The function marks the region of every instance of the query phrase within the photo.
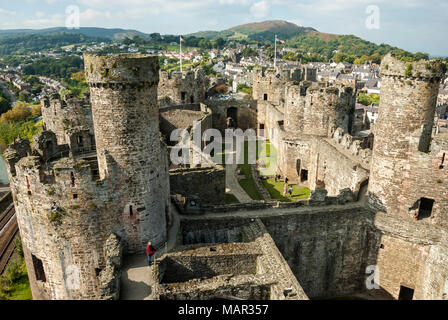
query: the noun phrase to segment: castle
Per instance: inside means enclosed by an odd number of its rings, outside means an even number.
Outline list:
[[[85,56],[85,71],[91,94],[80,100],[72,97],[44,99],[42,103],[45,128],[30,147],[29,141],[18,139],[5,153],[32,291],[34,299],[119,299],[122,294],[122,267],[128,257],[139,254],[149,240],[158,247],[166,246],[170,232],[175,234],[175,246],[165,252],[154,267],[153,299],[252,299],[299,300],[356,296],[396,299],[448,299],[448,239],[446,183],[448,179],[445,158],[448,148],[448,136],[433,133],[438,86],[444,71],[439,61],[404,62],[390,54],[383,59],[381,70],[383,82],[379,117],[372,134],[360,135],[354,132],[356,89],[342,85],[317,82],[312,69],[281,70],[255,68],[253,101],[214,101],[206,99],[210,81],[198,71],[185,74],[159,72],[157,57],[143,55]],[[201,123],[202,129],[213,128],[223,131],[228,127],[228,117],[241,129],[256,129],[259,135],[270,140],[278,151],[278,173],[313,190],[309,200],[292,203],[265,201],[225,205],[226,168],[206,162],[177,167],[170,162],[168,155],[172,146],[168,138],[172,130],[182,128],[193,134],[197,128],[192,123]],[[369,291],[365,283],[373,269],[377,274],[379,287]],[[173,225],[178,211],[181,215],[177,230]],[[74,269],[80,283],[73,285]]]

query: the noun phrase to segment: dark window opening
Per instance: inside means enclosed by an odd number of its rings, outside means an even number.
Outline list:
[[[102,269],[100,268],[95,268],[95,273],[96,277],[99,277],[101,272],[102,272]]]
[[[185,101],[186,97],[186,92],[181,92],[181,100],[184,101]]]
[[[384,249],[385,248],[384,244],[380,244],[380,249]]]
[[[217,251],[216,248],[210,248],[210,252],[216,252]]]
[[[301,182],[303,182],[308,181],[308,170],[301,170]]]
[[[264,137],[265,135],[264,136],[265,125],[261,123],[259,126],[260,131],[259,133],[260,137]]]
[[[190,103],[193,104],[194,102],[194,96],[191,96],[190,99]]]
[[[81,147],[83,146],[83,137],[82,136],[78,136],[77,139],[78,146]]]
[[[446,154],[447,153],[443,153],[441,164],[439,167],[439,169],[443,169],[444,167],[444,165]]]
[[[36,280],[44,282],[46,282],[46,277],[42,261],[33,255],[32,256],[32,261],[35,273],[36,279]]]
[[[32,195],[31,188],[30,178],[27,176],[26,179],[27,185],[27,189],[28,195]]]
[[[420,200],[420,204],[418,213],[417,220],[419,220],[431,217],[432,212],[434,204],[435,201],[431,199],[423,198]]]
[[[70,173],[71,181],[71,187],[75,187],[75,176],[73,172]]]
[[[263,97],[264,101],[266,101],[268,100],[268,94],[264,94],[264,99]]]
[[[414,293],[414,289],[409,288],[404,286],[400,286],[400,291],[398,300],[413,300]]]
[[[133,215],[133,207],[131,204],[129,207],[129,214],[131,218]]]
[[[52,149],[53,145],[52,141],[46,141],[45,146],[46,144],[46,149]]]
[[[73,194],[73,199],[77,199],[78,198],[78,194]]]

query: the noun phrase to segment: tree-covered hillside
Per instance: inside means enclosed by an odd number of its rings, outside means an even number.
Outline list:
[[[55,33],[57,34],[41,35],[33,35],[17,36],[2,38],[0,38],[0,55],[5,55],[14,54],[18,55],[33,52],[51,49],[73,44],[77,44],[93,42],[99,42],[101,41],[106,42],[110,41],[109,39],[94,37],[89,37],[81,34]]]

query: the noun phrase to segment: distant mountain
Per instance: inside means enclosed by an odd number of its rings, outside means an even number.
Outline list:
[[[226,39],[242,39],[262,41],[271,40],[277,35],[281,39],[289,39],[299,34],[305,34],[309,32],[317,32],[316,29],[298,26],[296,24],[281,20],[271,20],[267,21],[245,24],[221,31],[204,31],[190,34],[190,36],[202,37],[210,40],[214,40],[220,37]]]
[[[121,40],[127,37],[132,38],[135,36],[139,36],[143,38],[149,37],[149,35],[135,30],[127,30],[118,28],[112,29],[89,27],[84,27],[77,29],[69,29],[62,27],[56,27],[58,28],[37,29],[39,30],[27,29],[18,29],[0,30],[0,37],[20,36],[27,35],[46,35],[64,32],[70,34],[80,34],[84,35],[88,37],[105,38],[113,40]]]

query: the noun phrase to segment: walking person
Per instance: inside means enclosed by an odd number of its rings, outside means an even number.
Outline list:
[[[288,191],[289,191],[289,196],[292,197],[293,192],[293,188],[291,185]]]
[[[148,261],[148,266],[150,266],[152,265],[151,258],[155,253],[156,251],[154,247],[152,246],[151,242],[148,242],[147,245],[146,249],[146,253]]]
[[[289,181],[288,177],[285,177],[285,183],[287,186]]]
[[[283,196],[286,197],[287,193],[287,186],[285,183],[283,190]]]

